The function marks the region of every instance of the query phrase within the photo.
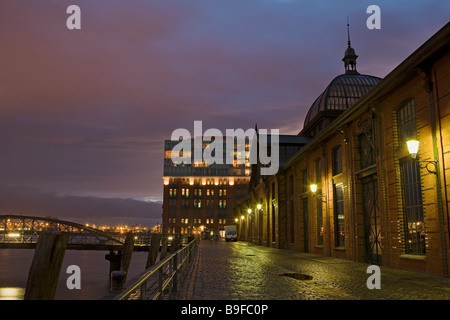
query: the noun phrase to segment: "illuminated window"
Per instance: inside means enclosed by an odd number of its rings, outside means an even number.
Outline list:
[[[318,183],[321,183],[322,175],[322,164],[321,159],[317,159],[316,162],[316,181],[314,182]]]
[[[309,188],[308,173],[307,169],[303,169],[301,173],[303,174],[301,175],[303,180],[302,181],[302,193],[309,192],[310,189]]]
[[[344,221],[345,223],[344,216],[344,189],[343,184],[334,185],[334,211],[335,233],[335,247],[345,247],[345,226]]]
[[[317,236],[317,245],[323,245],[324,236],[323,219],[323,203],[321,198],[317,199],[317,230],[316,228]],[[319,193],[321,192],[319,189]]]
[[[399,138],[399,145],[404,146],[407,140],[414,139],[416,138],[417,128],[417,124],[415,112],[415,106],[414,99],[411,99],[406,102],[398,109],[397,114],[397,119]]]
[[[403,193],[403,203],[405,242],[405,252],[411,254],[425,254],[426,250],[425,241],[425,234],[424,219],[422,195],[420,169],[408,156],[407,160],[402,162],[400,167],[401,169],[402,187]]]

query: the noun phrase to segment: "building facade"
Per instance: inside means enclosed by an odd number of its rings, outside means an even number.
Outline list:
[[[264,177],[252,177],[248,196],[235,207],[235,215],[240,218],[240,239],[263,245],[301,251],[448,277],[450,269],[449,217],[450,175],[450,24],[447,24],[383,79],[359,74],[356,69],[356,55],[349,42],[344,58],[345,74],[336,77],[312,105],[305,120],[304,129],[298,134],[309,136],[311,140],[283,164],[276,175]],[[411,141],[419,141],[419,151],[410,151],[407,144]]]
[[[180,141],[165,140],[165,146],[163,188],[163,233],[171,235],[182,234],[201,236],[208,238],[212,236],[223,236],[224,226],[230,224],[235,224],[233,209],[237,202],[246,197],[251,170],[248,159],[249,147],[247,142],[241,150],[237,144],[233,144],[234,155],[236,160],[231,164],[224,163],[220,164],[209,164],[204,161],[196,161],[193,152],[182,150],[182,156],[189,159],[188,163],[174,163],[172,156],[173,149]],[[202,152],[206,149],[210,143],[199,140]],[[194,138],[190,143],[194,151]],[[237,161],[242,155],[243,163]]]

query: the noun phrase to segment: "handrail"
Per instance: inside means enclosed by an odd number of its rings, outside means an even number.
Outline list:
[[[136,280],[130,284],[130,286],[112,298],[112,300],[125,300],[130,299],[135,300],[144,300],[149,299],[147,296],[148,290],[156,285],[158,286],[157,291],[150,298],[151,300],[162,299],[167,290],[169,291],[169,299],[177,299],[178,284],[179,276],[188,271],[190,264],[194,261],[193,257],[197,251],[198,244],[201,239],[197,238],[193,240],[186,246],[173,253],[153,266]],[[157,279],[153,279],[151,278],[157,274]],[[177,258],[181,256],[181,260]]]

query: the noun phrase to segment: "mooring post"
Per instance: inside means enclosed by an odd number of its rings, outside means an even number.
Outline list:
[[[159,261],[163,260],[165,257],[167,253],[168,238],[167,234],[163,234],[162,237],[161,251]]]
[[[110,251],[110,253],[105,255],[105,259],[109,261],[110,263],[109,274],[110,276],[113,271],[117,271],[120,270],[121,266],[121,264],[122,252],[120,251],[114,252],[116,251]]]
[[[180,239],[176,238],[175,236],[171,243],[170,249],[169,251],[171,254],[178,250],[178,248],[180,244]]]
[[[63,261],[70,234],[67,232],[41,232],[39,236],[31,266],[29,272],[24,298],[24,300],[53,300],[54,298]]]
[[[151,238],[151,243],[147,259],[146,266],[145,268],[147,269],[153,265],[156,261],[157,255],[161,245],[161,234],[153,234]]]
[[[134,249],[135,236],[133,232],[132,231],[127,234],[123,247],[121,261],[121,266],[120,271],[123,271],[123,278],[120,284],[120,288],[121,290],[124,284],[125,284],[129,267]]]

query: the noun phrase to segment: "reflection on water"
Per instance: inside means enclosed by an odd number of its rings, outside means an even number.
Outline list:
[[[25,290],[24,288],[16,287],[5,287],[1,288],[0,286],[0,300],[23,300]]]
[[[97,251],[67,250],[65,254],[55,295],[55,300],[93,300],[100,299],[108,293],[109,289],[109,263],[105,258],[106,251]],[[29,269],[31,265],[34,253],[34,250],[26,249],[0,249],[0,299],[23,299],[27,282]],[[134,252],[132,258],[127,279],[129,280],[144,271],[147,257],[147,252]],[[81,290],[71,290],[67,288],[66,283],[67,279],[71,274],[66,273],[67,267],[71,265],[78,265],[81,270]]]

